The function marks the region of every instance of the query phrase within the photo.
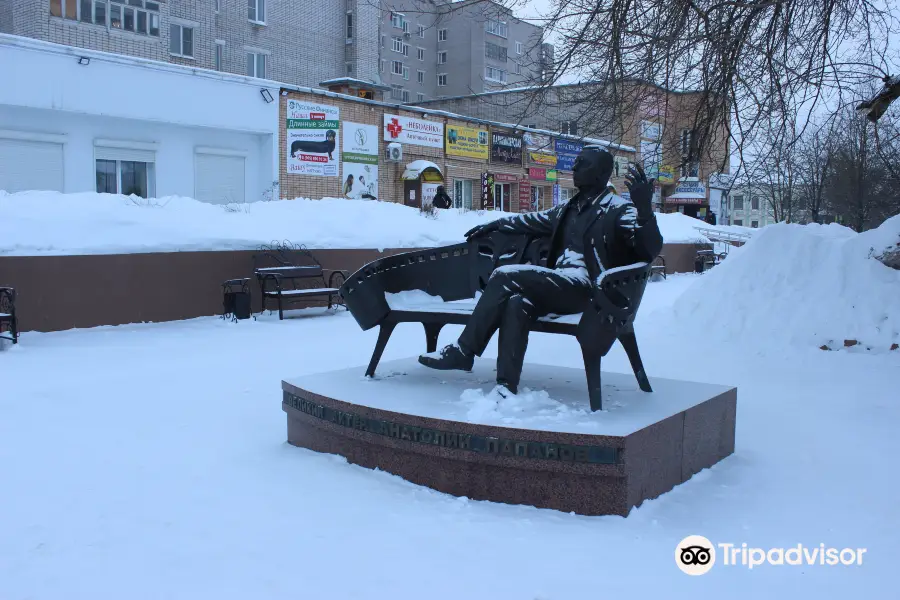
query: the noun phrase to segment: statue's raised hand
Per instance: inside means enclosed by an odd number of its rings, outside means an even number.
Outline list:
[[[499,229],[499,224],[496,220],[473,227],[465,235],[467,240],[475,238],[483,237]]]
[[[652,201],[654,190],[654,179],[648,180],[642,167],[638,164],[630,167],[625,179],[625,184],[630,193],[631,201],[635,206],[640,217],[645,218],[652,216]]]

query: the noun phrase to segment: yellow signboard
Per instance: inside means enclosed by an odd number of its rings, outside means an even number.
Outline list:
[[[529,154],[532,163],[550,166],[557,166],[557,155],[549,153],[531,151]]]
[[[658,175],[658,183],[672,183],[675,181],[674,172],[674,168],[671,166],[665,165],[660,167]]]
[[[446,138],[445,140],[446,154],[452,156],[458,156],[479,159],[488,160],[490,151],[488,131],[484,129],[477,129],[473,128],[448,125],[446,128]]]

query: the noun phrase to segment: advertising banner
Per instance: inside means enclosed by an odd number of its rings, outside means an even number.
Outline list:
[[[342,172],[343,182],[342,193],[343,197],[355,199],[378,199],[378,126],[349,122],[343,122],[343,168]]]
[[[528,170],[529,179],[534,180],[541,181],[545,181],[547,178],[547,170],[543,168],[530,167]]]
[[[576,159],[581,152],[584,146],[582,143],[558,139],[555,142],[555,151],[557,155],[557,161],[556,166],[559,170],[571,172]]]
[[[433,200],[437,192],[437,188],[442,184],[434,183],[422,183],[422,207],[434,204],[433,203]]]
[[[662,126],[661,124],[649,121],[641,121],[641,138],[656,141],[660,140],[662,136]]]
[[[522,150],[523,144],[523,138],[512,134],[498,133],[494,132],[491,136],[491,161],[497,163],[514,164],[521,165],[523,156]]]
[[[519,213],[525,213],[531,211],[531,186],[528,182],[524,181],[519,184]]]
[[[520,181],[520,176],[508,174],[501,173],[493,174],[495,182],[500,183],[514,183]]]
[[[494,176],[484,171],[481,175],[481,210],[492,210],[494,206],[493,193],[494,195]]]
[[[557,164],[557,155],[550,153],[533,151],[529,151],[529,157],[532,163],[555,167]]]
[[[546,181],[550,181],[553,182],[558,180],[558,171],[554,169],[550,169],[546,171]]]
[[[628,169],[630,162],[627,156],[621,155],[615,155],[614,158],[614,164],[613,177],[625,177],[628,173]]]
[[[444,125],[440,122],[422,120],[398,115],[384,114],[383,137],[386,142],[393,142],[437,148],[444,148]]]
[[[487,160],[490,152],[488,141],[489,135],[487,129],[480,129],[465,127],[448,125],[446,128],[446,147],[445,151],[447,155],[464,157]]]
[[[291,99],[287,103],[286,139],[287,143],[287,173],[292,174],[339,177],[340,152],[338,142],[338,135],[340,128],[339,107]]]
[[[664,184],[673,183],[675,180],[674,171],[674,167],[667,165],[663,165],[665,166],[660,167],[658,178],[658,182]]]
[[[660,142],[641,140],[640,145],[641,159],[643,162],[643,166],[645,173],[648,178],[658,178],[659,170],[661,163],[662,155]]]
[[[542,150],[549,153],[553,151],[553,147],[550,137],[546,135],[528,132],[523,134],[523,139],[527,148],[530,150]]]
[[[554,184],[552,192],[553,196],[552,197],[552,205],[555,207],[560,204],[560,185]]]

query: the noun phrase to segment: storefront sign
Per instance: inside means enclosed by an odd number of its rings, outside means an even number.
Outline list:
[[[552,196],[552,205],[555,207],[560,204],[560,185],[556,184],[557,185],[553,185]]]
[[[481,176],[481,209],[486,210],[493,209],[494,203],[493,199],[494,187],[494,175],[486,172],[483,172]]]
[[[656,141],[660,140],[662,136],[662,126],[661,124],[649,121],[641,121],[640,127],[641,131],[640,138]]]
[[[487,160],[489,155],[488,132],[486,129],[480,129],[465,127],[448,125],[446,129],[446,154],[452,156],[456,156]]]
[[[524,181],[519,184],[519,213],[525,213],[531,211],[531,185],[525,181]]]
[[[340,128],[339,107],[289,99],[287,103],[286,138],[287,152],[287,173],[315,176],[339,176],[340,152],[338,136]]]
[[[388,114],[384,114],[383,137],[386,142],[398,142],[407,144],[438,148],[444,148],[444,125],[440,122],[422,120],[409,117]]]
[[[343,197],[358,199],[378,199],[378,126],[350,122],[343,122],[343,166],[342,177],[344,181],[342,189]]]
[[[550,137],[546,135],[528,132],[523,134],[523,139],[527,148],[530,150],[541,150],[552,153],[553,147]]]
[[[659,183],[666,184],[672,183],[675,181],[674,172],[674,168],[669,165],[664,165],[660,167],[660,168],[657,180]]]
[[[528,169],[529,179],[534,180],[541,181],[545,181],[547,177],[547,170],[543,168],[531,167]]]
[[[494,132],[491,136],[491,162],[521,165],[523,155],[522,151],[523,141],[522,137],[514,135]]]
[[[585,145],[581,143],[558,139],[555,142],[555,151],[557,155],[557,161],[556,165],[559,170],[566,171],[572,171],[575,161]]]
[[[546,180],[551,182],[559,180],[558,179],[558,171],[556,170],[551,169],[546,171]]]
[[[702,198],[706,198],[706,189],[702,182],[696,181],[690,181],[679,183],[675,190],[675,194],[690,194]]]
[[[529,151],[529,156],[532,163],[537,164],[546,165],[554,168],[557,164],[557,156],[554,154],[542,152]]]
[[[516,175],[507,174],[501,173],[493,174],[495,182],[500,183],[514,183],[519,181],[520,177]]]

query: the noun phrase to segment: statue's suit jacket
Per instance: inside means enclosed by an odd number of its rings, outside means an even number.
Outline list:
[[[634,204],[607,190],[592,201],[588,209],[591,222],[586,231],[583,243],[585,264],[591,280],[595,281],[607,269],[624,266],[638,262],[652,262],[662,250],[663,240],[654,215],[641,219]],[[498,220],[500,232],[532,235],[536,237],[551,237],[550,250],[547,266],[553,268],[565,249],[562,229],[569,211],[577,211],[582,196],[580,192],[567,203],[544,211],[512,216]]]

